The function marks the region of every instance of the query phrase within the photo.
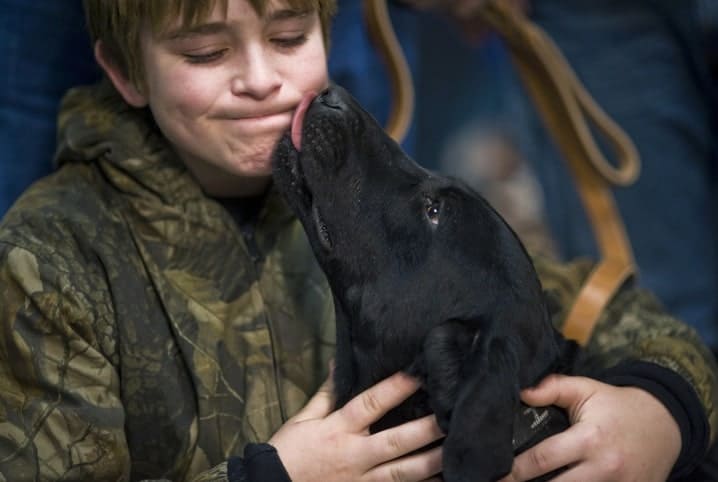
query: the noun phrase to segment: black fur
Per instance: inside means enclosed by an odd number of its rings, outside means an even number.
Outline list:
[[[334,85],[312,102],[304,120],[301,152],[295,150],[288,135],[279,143],[274,157],[274,181],[303,224],[317,258],[330,283],[336,308],[337,340],[335,380],[340,405],[393,372],[404,370],[421,378],[424,389],[386,416],[374,429],[381,429],[433,411],[447,436],[444,442],[444,479],[449,482],[494,481],[510,471],[514,452],[512,442],[514,418],[520,409],[519,390],[534,385],[550,371],[564,371],[576,347],[554,329],[533,264],[513,231],[483,198],[460,181],[437,175],[418,166],[385,134],[381,126],[344,90]]]

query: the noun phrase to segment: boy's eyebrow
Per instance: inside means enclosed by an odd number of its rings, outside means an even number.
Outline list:
[[[311,9],[282,8],[275,10],[269,12],[266,18],[268,22],[282,20],[306,16],[311,12]]]
[[[222,33],[230,28],[225,22],[208,22],[187,28],[181,27],[164,32],[159,36],[164,40],[175,40],[200,35],[208,35]],[[309,9],[300,9],[285,8],[269,11],[264,20],[268,22],[279,21],[306,16],[312,11]]]
[[[200,35],[209,35],[223,32],[229,28],[224,22],[211,22],[197,25],[189,28],[181,27],[164,32],[159,36],[164,40],[175,40]]]

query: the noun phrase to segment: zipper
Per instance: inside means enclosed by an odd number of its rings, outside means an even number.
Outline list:
[[[255,224],[246,224],[241,226],[240,227],[240,231],[249,255],[254,265],[255,270],[255,274],[257,274],[257,269],[260,262],[262,261],[263,257],[256,240],[255,233]]]
[[[242,241],[252,262],[253,277],[258,286],[261,287],[260,274],[260,265],[263,261],[265,257],[258,245],[255,234],[256,229],[265,213],[263,208],[261,213],[253,222],[239,223],[235,222],[234,224],[238,229]],[[281,375],[275,345],[275,337],[272,325],[272,318],[260,288],[257,294],[260,296],[264,313],[265,322],[269,336],[269,341],[274,379],[275,395],[280,412],[280,416],[283,422],[288,419],[282,398],[281,383]]]

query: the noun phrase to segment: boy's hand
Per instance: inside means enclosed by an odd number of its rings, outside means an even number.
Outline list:
[[[568,412],[572,425],[568,430],[548,438],[516,457],[511,474],[501,482],[526,481],[565,466],[571,467],[552,480],[558,482],[578,480],[603,481],[651,481],[666,480],[681,451],[681,434],[676,422],[663,404],[646,391],[633,387],[616,387],[589,378],[552,375],[545,379],[535,388],[522,391],[522,398],[525,403],[535,406],[556,405],[563,408]]]
[[[382,381],[357,396],[340,409],[333,412],[335,401],[331,376],[301,411],[285,423],[268,442],[275,447],[284,466],[293,481],[421,481],[429,479],[441,471],[441,447],[436,447],[418,454],[406,455],[443,437],[433,414],[375,434],[369,434],[369,427],[391,409],[406,399],[420,387],[418,381],[402,373],[397,373]]]

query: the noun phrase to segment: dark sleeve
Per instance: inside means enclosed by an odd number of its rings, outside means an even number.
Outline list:
[[[250,443],[245,446],[243,457],[234,457],[228,460],[227,474],[229,482],[292,482],[282,463],[275,448],[268,444],[256,444]]]
[[[702,459],[707,449],[710,435],[710,427],[699,397],[692,385],[676,372],[664,367],[653,363],[642,361],[625,361],[603,372],[598,378],[607,383],[617,386],[633,386],[645,390],[662,402],[675,419],[680,429],[682,441],[681,452],[669,479],[685,476],[695,469]]]

